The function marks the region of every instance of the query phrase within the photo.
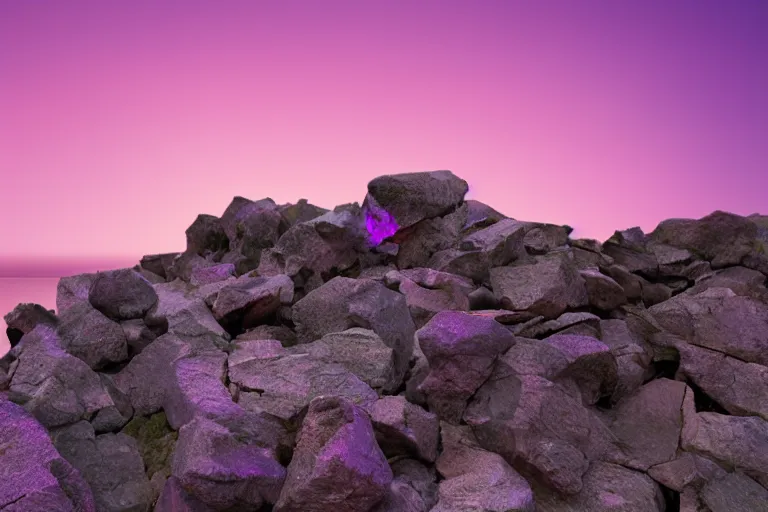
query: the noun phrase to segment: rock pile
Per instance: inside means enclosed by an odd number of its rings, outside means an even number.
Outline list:
[[[480,202],[464,199],[468,184],[448,171],[381,176],[369,184],[366,200],[327,211],[303,201],[285,205],[236,197],[220,217],[200,214],[186,231],[187,247],[183,253],[149,255],[133,268],[61,278],[55,313],[23,303],[5,317],[13,350],[0,361],[0,509],[4,512],[64,511],[487,512],[657,512],[760,512],[768,509],[768,216],[743,217],[718,211],[699,220],[665,220],[649,235],[636,228],[618,232],[605,242],[569,238],[569,227],[510,219]]]

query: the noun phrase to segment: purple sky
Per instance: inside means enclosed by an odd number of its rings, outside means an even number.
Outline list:
[[[18,274],[20,266],[71,274],[72,261],[84,258],[98,266],[113,261],[137,262],[142,254],[184,250],[184,231],[199,213],[221,214],[234,195],[294,202],[303,197],[323,207],[363,200],[366,183],[376,175],[447,168],[469,181],[472,196],[515,218],[573,225],[574,236],[606,239],[615,230],[638,225],[647,231],[668,217],[701,217],[719,208],[741,214],[766,213],[768,182],[768,1],[336,1],[53,1],[7,0],[0,2],[0,269],[0,275]]]

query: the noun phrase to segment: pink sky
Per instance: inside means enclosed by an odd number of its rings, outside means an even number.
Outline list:
[[[573,225],[577,236],[604,240],[615,230],[638,225],[649,232],[665,217],[701,217],[718,208],[741,214],[767,213],[768,169],[768,3],[761,1],[439,1],[129,1],[0,1],[0,260],[42,260],[137,261],[143,254],[184,250],[184,231],[199,213],[221,214],[233,196],[270,197],[281,203],[305,198],[324,207],[363,199],[369,179],[384,174],[449,168],[470,182],[472,196],[515,218]]]

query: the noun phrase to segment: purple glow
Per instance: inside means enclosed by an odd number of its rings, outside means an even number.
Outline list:
[[[387,238],[395,234],[398,230],[399,226],[392,215],[384,209],[369,205],[366,209],[365,213],[366,221],[366,227],[369,234],[369,239],[374,246],[378,246]]]

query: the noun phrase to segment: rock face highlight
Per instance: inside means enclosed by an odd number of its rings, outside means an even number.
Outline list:
[[[606,242],[570,238],[570,227],[512,219],[477,201],[465,199],[469,184],[448,170],[383,176],[371,181],[363,201],[325,210],[302,200],[293,205],[236,196],[219,217],[201,213],[189,224],[183,253],[145,255],[135,267],[61,278],[57,290],[57,311],[22,303],[5,316],[12,348],[0,361],[0,512],[513,512],[767,512],[768,500],[768,217],[715,212],[702,219],[666,219],[649,235],[636,228],[618,231]]]

